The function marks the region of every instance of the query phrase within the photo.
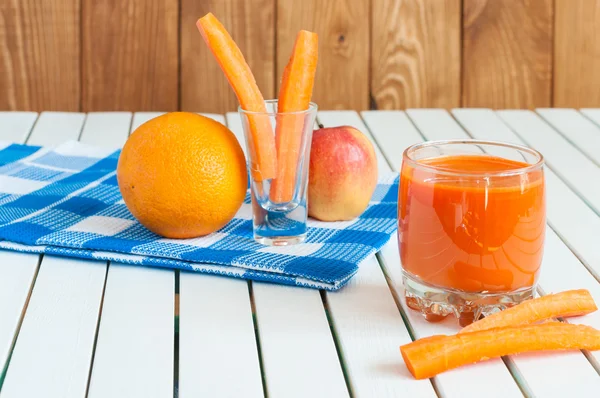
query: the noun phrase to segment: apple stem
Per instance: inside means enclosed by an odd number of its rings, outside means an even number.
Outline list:
[[[318,127],[321,129],[324,128],[324,125],[320,123],[318,123]]]

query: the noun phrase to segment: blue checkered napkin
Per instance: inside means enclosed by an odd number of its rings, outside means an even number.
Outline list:
[[[0,248],[81,258],[109,260],[123,263],[172,268],[232,276],[247,279],[335,290],[344,285],[358,270],[358,264],[381,248],[395,232],[398,180],[396,173],[381,180],[368,208],[360,218],[347,222],[321,222],[310,220],[306,243],[288,247],[268,247],[257,244],[252,237],[251,207],[249,196],[236,216],[222,229],[205,237],[182,240],[165,239],[150,232],[136,221],[125,206],[117,186],[116,167],[119,153],[69,141],[55,148],[50,148],[0,143],[0,240]]]

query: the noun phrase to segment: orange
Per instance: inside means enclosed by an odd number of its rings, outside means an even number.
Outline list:
[[[131,134],[122,151],[117,168],[118,184],[125,203],[135,218],[148,229],[167,238],[190,238],[209,234],[221,228],[230,221],[242,205],[247,189],[247,172],[244,154],[234,134],[223,125],[207,117],[185,112],[173,112],[150,120],[139,127]]]

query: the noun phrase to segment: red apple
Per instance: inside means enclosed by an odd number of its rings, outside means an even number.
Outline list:
[[[323,128],[314,131],[312,140],[310,160],[308,198],[308,212],[311,217],[324,221],[334,221],[351,220],[362,214],[368,205],[377,184],[378,172],[376,155],[372,144],[368,138],[358,130],[349,126],[339,126],[341,127]]]

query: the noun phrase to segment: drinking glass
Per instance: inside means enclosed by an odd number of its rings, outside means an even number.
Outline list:
[[[540,270],[545,232],[545,190],[542,154],[530,148],[498,142],[471,140],[428,141],[411,146],[404,152],[399,189],[398,218],[398,237],[406,302],[409,307],[420,312],[430,321],[438,321],[450,314],[456,315],[462,325],[519,303],[533,296]]]
[[[261,244],[279,246],[295,244],[305,241],[307,226],[307,201],[308,175],[312,135],[318,106],[312,102],[305,111],[278,113],[277,100],[265,100],[266,112],[252,112],[239,108],[243,126],[248,156],[248,166],[250,173],[254,239]],[[265,175],[264,156],[270,156],[277,161],[276,170],[271,176]],[[271,146],[264,143],[272,136]]]

